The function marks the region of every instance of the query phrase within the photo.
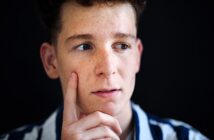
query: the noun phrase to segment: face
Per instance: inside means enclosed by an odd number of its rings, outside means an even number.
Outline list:
[[[136,38],[136,27],[134,10],[131,5],[127,3],[123,4],[117,4],[109,6],[104,4],[96,5],[89,7],[83,7],[74,3],[67,3],[63,5],[62,12],[62,29],[59,34],[56,46],[52,46],[48,44],[43,44],[42,58],[46,71],[51,78],[60,78],[60,79],[64,95],[68,84],[68,80],[72,72],[76,72],[78,76],[78,90],[77,96],[78,106],[86,113],[90,113],[96,111],[101,111],[114,116],[126,109],[129,104],[131,96],[133,92],[135,83],[135,76],[139,69],[142,49],[142,45],[139,39]]]

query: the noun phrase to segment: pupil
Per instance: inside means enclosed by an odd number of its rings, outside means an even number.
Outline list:
[[[122,49],[126,49],[127,47],[127,45],[123,44],[122,45]]]
[[[87,50],[90,49],[90,46],[86,44],[83,45],[83,50]]]

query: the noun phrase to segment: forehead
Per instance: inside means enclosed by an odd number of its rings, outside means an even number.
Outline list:
[[[105,4],[96,4],[92,6],[82,6],[76,3],[71,2],[67,2],[69,3],[66,3],[62,6],[61,17],[62,28],[61,33],[64,37],[73,35],[78,34],[90,34],[100,36],[98,37],[109,35],[115,33],[121,32],[122,33],[131,34],[136,37],[136,18],[134,8],[128,3],[123,3],[109,4],[111,5]]]

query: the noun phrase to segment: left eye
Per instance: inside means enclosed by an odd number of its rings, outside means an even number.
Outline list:
[[[117,44],[115,45],[115,49],[124,50],[128,49],[129,47],[129,45],[122,43],[121,44]]]
[[[87,50],[92,49],[92,46],[88,44],[82,44],[78,46],[77,49],[81,51],[83,51]]]

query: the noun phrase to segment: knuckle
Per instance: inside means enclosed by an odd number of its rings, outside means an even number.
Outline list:
[[[111,129],[107,126],[102,126],[103,132],[104,132],[106,136],[105,140],[107,139],[114,140],[119,140],[119,137],[111,130],[113,129]]]
[[[118,126],[120,126],[119,121],[116,119],[114,119],[114,124]]]
[[[82,134],[76,131],[77,130],[73,128],[75,127],[69,127],[71,128],[65,127],[63,127],[62,130],[62,140],[83,140],[83,138]]]
[[[78,133],[73,133],[75,134],[72,134],[70,138],[72,139],[70,140],[83,140],[82,135]]]
[[[119,123],[117,119],[114,118],[113,121],[114,124],[118,124]]]
[[[113,140],[115,139],[109,138],[104,138],[101,140]]]
[[[102,126],[103,132],[106,134],[111,134],[111,133],[110,129],[106,126]]]
[[[100,120],[102,120],[102,113],[98,111],[96,111],[95,114],[96,118]]]

